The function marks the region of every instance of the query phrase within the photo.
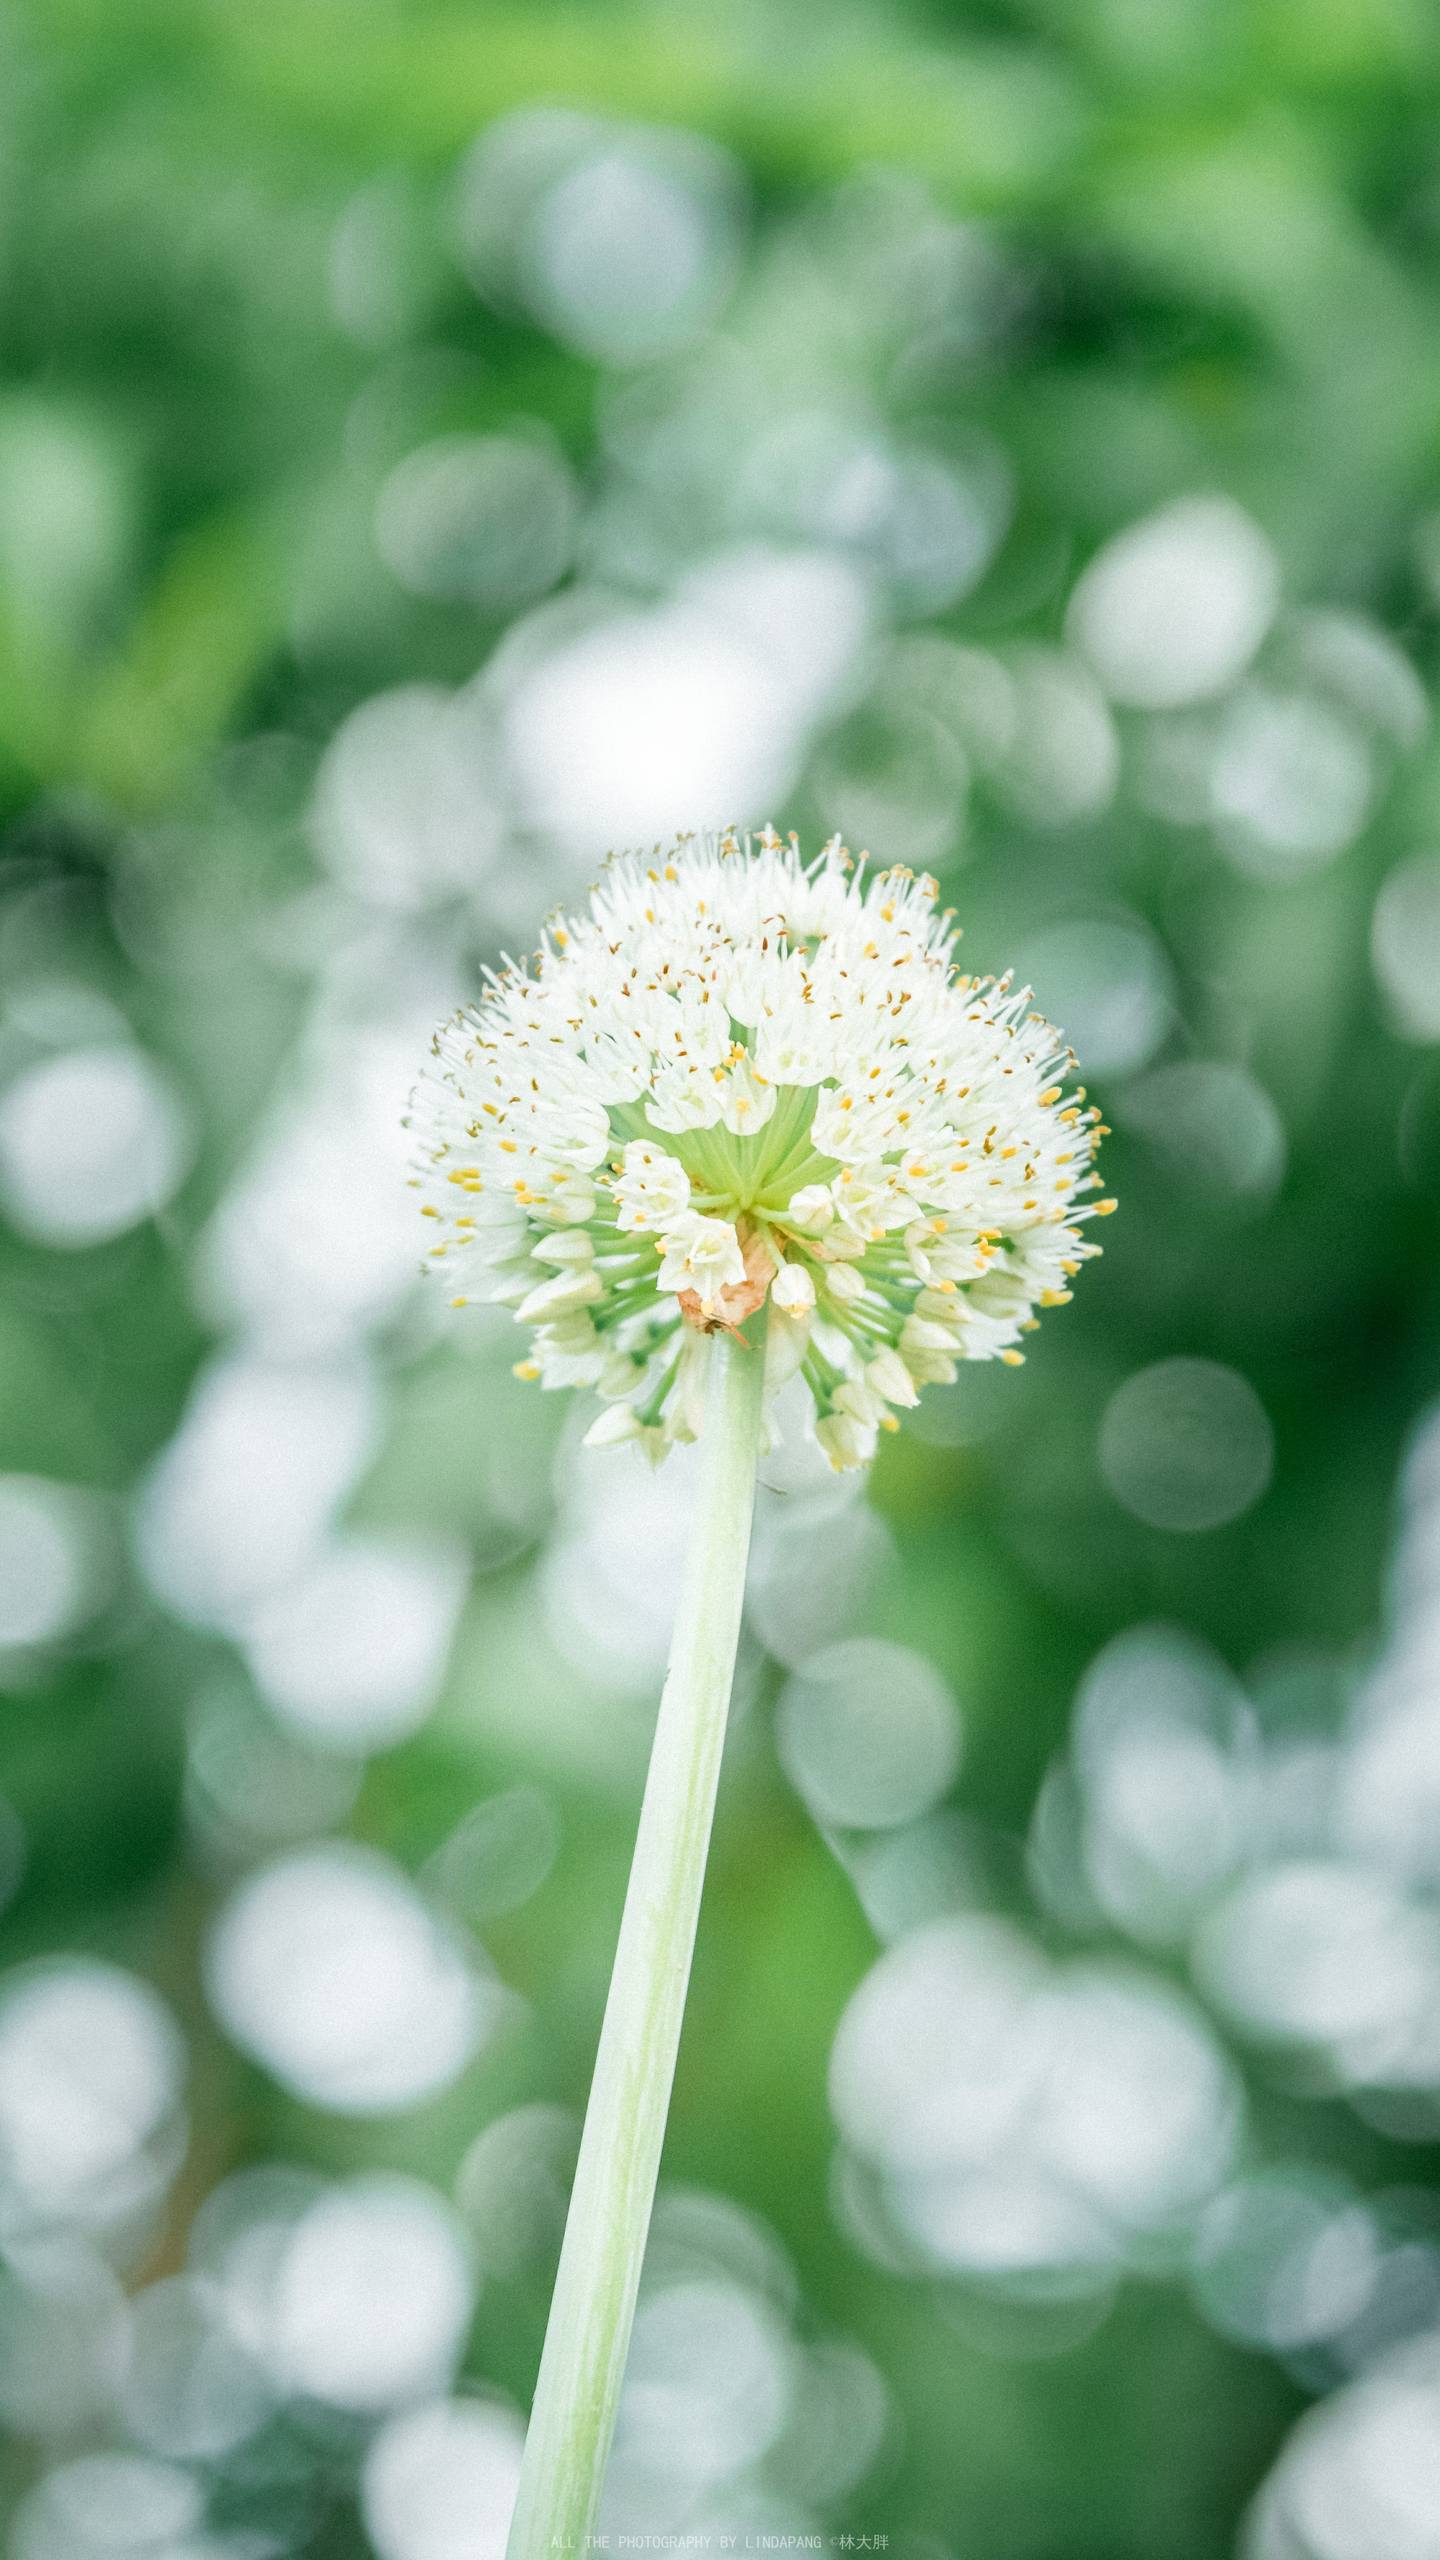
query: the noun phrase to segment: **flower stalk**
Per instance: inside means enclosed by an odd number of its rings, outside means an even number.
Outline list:
[[[697,1507],[524,2457],[507,2560],[552,2560],[556,2550],[579,2552],[594,2529],[624,2371],[673,2081],[725,1734],[741,1615],[761,1435],[764,1352],[737,1333],[715,1332],[709,1339]]]

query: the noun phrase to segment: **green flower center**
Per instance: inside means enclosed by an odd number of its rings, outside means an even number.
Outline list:
[[[655,1130],[641,1101],[610,1110],[610,1125],[620,1145],[642,1137],[662,1148],[682,1166],[691,1181],[693,1208],[736,1223],[742,1217],[759,1226],[781,1221],[799,1189],[832,1181],[841,1170],[839,1162],[815,1149],[810,1134],[819,1096],[817,1087],[780,1087],[772,1117],[754,1134],[736,1135],[720,1124],[707,1129],[676,1132]]]

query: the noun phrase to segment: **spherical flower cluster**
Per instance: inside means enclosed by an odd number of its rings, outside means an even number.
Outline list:
[[[532,1334],[521,1376],[596,1390],[604,1406],[590,1440],[639,1439],[652,1456],[696,1434],[711,1334],[765,1325],[769,1390],[800,1370],[813,1396],[818,1438],[837,1469],[866,1464],[894,1413],[969,1359],[1018,1360],[1036,1308],[1062,1303],[1079,1262],[1097,1251],[1082,1226],[1115,1204],[1092,1200],[1099,1115],[1063,1083],[1074,1060],[1022,988],[956,973],[950,919],[936,912],[936,883],[899,868],[867,874],[835,839],[812,864],[768,829],[756,839],[683,837],[668,853],[613,861],[580,917],[552,923],[532,968],[509,965],[439,1035],[413,1107],[417,1184],[454,1301],[508,1304]]]

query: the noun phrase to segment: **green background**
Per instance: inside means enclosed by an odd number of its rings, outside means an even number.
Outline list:
[[[0,1440],[13,1477],[82,1491],[94,1575],[69,1621],[9,1647],[2,1786],[14,1820],[6,1963],[99,1958],[156,1987],[185,2035],[187,2136],[138,2223],[83,2235],[137,2293],[184,2269],[201,2200],[250,2164],[405,2171],[451,2196],[477,2131],[523,2107],[583,2103],[642,1770],[651,1658],[555,1638],[607,1495],[574,1525],[575,1417],[509,1379],[506,1331],[344,1276],[384,1219],[385,1145],[365,1131],[365,1205],[346,1207],[347,1038],[369,1034],[365,1110],[399,1124],[425,988],[464,990],[609,848],[501,783],[483,874],[345,875],[314,816],[321,759],[356,706],[401,685],[522,687],[531,654],[648,613],[728,549],[759,599],[777,550],[842,560],[872,619],[840,688],[789,714],[782,804],[690,808],[676,819],[832,828],[939,870],[977,968],[1061,958],[1109,1040],[1106,1251],[1017,1373],[936,1392],[875,1468],[873,1571],[824,1600],[812,1641],[860,1632],[921,1651],[959,1698],[967,1747],[958,1784],[897,1851],[901,1920],[866,1899],[857,1840],[823,1837],[776,1754],[775,1701],[794,1662],[753,1641],[719,1820],[665,2174],[758,2214],[794,2267],[787,2335],[857,2344],[886,2412],[860,2477],[806,2470],[807,2420],[714,2488],[716,2514],[975,2560],[1219,2560],[1305,2409],[1390,2390],[1436,2319],[1437,2060],[1316,2031],[1251,2030],[1179,1927],[1125,1926],[1123,1894],[1045,1881],[1032,1826],[1088,1664],[1137,1625],[1188,1630],[1249,1694],[1234,1729],[1261,1798],[1302,1745],[1326,1776],[1213,1890],[1293,1856],[1383,1880],[1440,1995],[1425,1847],[1356,1845],[1333,1810],[1376,1648],[1424,1608],[1434,1523],[1396,1508],[1397,1472],[1437,1374],[1437,746],[1424,718],[1440,585],[1440,29],[1421,0],[1048,0],[930,9],[466,8],[29,3],[0,30],[0,1070],[6,1093],[54,1054],[133,1041],[159,1066],[190,1136],[158,1214],[57,1241],[44,1174],[5,1174]],[[843,2197],[826,2075],[838,2023],[888,1935],[973,1909],[999,1914],[1062,1965],[1093,1956],[1177,1985],[1245,2088],[1234,2173],[1331,2182],[1372,2237],[1370,2327],[1234,2336],[1197,2279],[1193,2218],[1108,2243],[1093,2281],[996,2281],[865,2240]],[[432,1713],[391,1746],[337,1753],[288,1723],[234,1632],[181,1609],[143,1527],[150,1476],[218,1345],[268,1340],[292,1363],[374,1360],[381,1420],[343,1495],[345,1528],[460,1550],[468,1591]],[[246,1873],[332,1830],[423,1876],[511,1996],[477,2059],[419,2107],[356,2115],[314,2103],[224,2030],[204,1987],[209,1934]],[[1126,525],[1217,492],[1262,530],[1285,601],[1224,701],[1309,703],[1313,751],[1261,776],[1278,836],[1156,785],[1167,753],[1210,773],[1218,712],[1111,702],[1077,663],[1069,599],[1089,559]],[[638,127],[704,137],[720,264],[704,307],[636,352],[467,234],[459,170],[477,140],[552,101],[581,111],[640,165],[672,165]],[[0,2390],[15,2418],[2,2474],[22,2560],[60,2552],[33,2484],[96,2448],[131,2449],[198,2481],[209,2522],[175,2550],[350,2556],[370,2549],[355,2497],[371,2426],[284,2392],[243,2442],[187,2452],[117,2384],[57,2427],[13,2384],[39,2242],[13,2169]],[[934,457],[989,515],[976,567],[927,592],[928,517],[907,579],[845,512],[726,466],[728,398],[742,444],[758,409],[838,421],[870,451]],[[1216,1526],[1158,1526],[1101,1430],[1126,1379],[1177,1357],[1239,1373],[1269,1417],[1274,1469],[1226,1512],[1229,1444],[1150,1448],[1152,1470],[1220,1469]],[[496,571],[492,519],[470,572],[407,551],[395,473],[444,438],[516,438],[544,457],[556,559]],[[480,2263],[463,2387],[526,2404],[555,2241],[553,2194],[528,2239]],[[314,1097],[338,1057],[338,1097],[282,1191],[296,1273],[240,1305],[213,1223]],[[1316,2545],[1297,2508],[1260,2560],[1376,2560],[1358,2523]],[[1369,1950],[1286,1942],[1275,2016],[1304,1968],[1399,1966],[1383,1932]],[[432,1863],[474,1803],[489,1800],[518,1884],[473,1855]],[[979,654],[1012,677],[1019,729],[999,742],[966,690]],[[605,1584],[622,1622],[651,1570],[640,1548]],[[1150,1080],[1216,1060],[1244,1073],[1233,1090]],[[1424,1662],[1408,1679],[1424,1805]],[[0,2169],[13,2111],[0,2006]],[[74,2550],[119,2550],[96,2505]],[[1436,2548],[1410,2510],[1395,2560]]]

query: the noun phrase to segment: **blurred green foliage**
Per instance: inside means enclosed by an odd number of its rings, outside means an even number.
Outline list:
[[[522,433],[563,464],[583,531],[552,587],[637,613],[729,542],[847,550],[848,534],[715,497],[711,447],[667,486],[633,458],[711,350],[695,408],[721,415],[731,360],[747,405],[832,413],[1005,489],[1004,520],[974,578],[918,609],[873,573],[871,635],[841,693],[799,715],[784,807],[693,808],[692,821],[865,826],[879,855],[938,866],[979,968],[1053,950],[1111,1041],[1108,1252],[1015,1378],[987,1372],[886,1450],[870,1496],[887,1534],[858,1600],[860,1627],[928,1655],[960,1698],[968,1750],[949,1816],[955,1873],[914,1911],[990,1907],[1054,1949],[1125,1947],[1103,1893],[1067,1913],[1024,1848],[1086,1664],[1124,1630],[1163,1620],[1201,1637],[1250,1689],[1260,1738],[1332,1744],[1383,1623],[1397,1472],[1440,1350],[1437,905],[1376,898],[1437,837],[1440,750],[1405,687],[1432,679],[1440,572],[1440,23],[1422,0],[1000,0],[896,9],[365,6],[365,1],[26,0],[0,33],[0,824],[0,1073],[8,1095],[53,1054],[138,1043],[184,1127],[158,1210],[85,1225],[89,1157],[68,1125],[47,1157],[4,1122],[0,1434],[6,1469],[89,1497],[83,1599],[10,1649],[2,1783],[25,1845],[5,1919],[9,1961],[101,1955],[157,1986],[189,2043],[189,2144],[125,2264],[137,2287],[180,2268],[201,2198],[249,2163],[405,2170],[449,2193],[477,2129],[525,2105],[582,2103],[628,1857],[654,1673],[646,1651],[556,1640],[595,1525],[574,1521],[571,1420],[511,1384],[504,1333],[464,1334],[401,1288],[345,1283],[401,1170],[372,1148],[364,1203],[347,1204],[344,1116],[400,1119],[413,998],[449,1002],[597,858],[505,781],[483,879],[377,893],[316,852],[316,768],[354,708],[400,685],[456,686],[566,640],[548,605],[398,572],[375,530],[398,466],[438,440]],[[777,1763],[771,1714],[790,1659],[763,1627],[727,1777],[666,2170],[762,2214],[796,2266],[804,2329],[856,2340],[883,2379],[890,2412],[877,2458],[823,2522],[967,2560],[1219,2560],[1300,2410],[1352,2368],[1216,2333],[1177,2259],[1132,2267],[1093,2320],[1039,2334],[958,2274],[876,2262],[841,2209],[826,2075],[837,2024],[877,1950],[847,1849],[822,1838]],[[383,1405],[345,1499],[355,1532],[456,1545],[476,1568],[434,1715],[373,1753],[288,1726],[219,1609],[184,1608],[135,1518],[216,1342],[306,1365],[375,1356]],[[419,1875],[476,1802],[537,1787],[560,1841],[544,1880],[473,1924],[512,2001],[476,2059],[417,2110],[354,2115],[315,2104],[228,2040],[206,1999],[202,1950],[238,1875],[310,1836],[345,1831]],[[608,362],[514,290],[477,291],[457,191],[463,155],[498,121],[549,103],[704,136],[741,189],[732,281],[685,344]],[[1219,747],[1180,709],[1025,695],[1025,649],[1059,650],[1084,564],[1122,528],[1179,499],[1221,491],[1264,531],[1287,599],[1259,660],[1266,702],[1319,702],[1318,723],[1230,818],[1193,773]],[[1116,1389],[1175,1357],[1240,1373],[1274,1429],[1273,1479],[1212,1527],[1158,1526],[1099,1453]],[[1366,2073],[1283,2068],[1219,2022],[1248,2089],[1247,2155],[1415,2196],[1440,2172],[1440,2118],[1357,2102]],[[360,2554],[356,2433],[283,2418],[303,2453],[194,2457],[224,2551]],[[524,2407],[539,2349],[548,2279],[544,2237],[483,2285],[464,2370]],[[377,1041],[269,1202],[242,1185],[319,1088],[350,1025]],[[962,325],[906,319],[905,227],[971,261]],[[1063,936],[1078,918],[1131,934],[1128,1031]],[[1022,684],[1019,750],[954,707],[975,652]],[[1201,1124],[1174,1122],[1160,1074],[1202,1061],[1244,1070],[1242,1104],[1201,1087]],[[22,2520],[46,2439],[13,2393],[5,2489]],[[150,2437],[101,2398],[43,2456]],[[1338,735],[1351,819],[1291,822]],[[272,1262],[277,1214],[300,1238],[284,1287],[234,1277],[246,1250]],[[1257,1089],[1284,1164],[1225,1152]],[[1360,654],[1314,679],[1322,630],[1339,616]],[[1184,1933],[1141,1960],[1186,1982]]]

